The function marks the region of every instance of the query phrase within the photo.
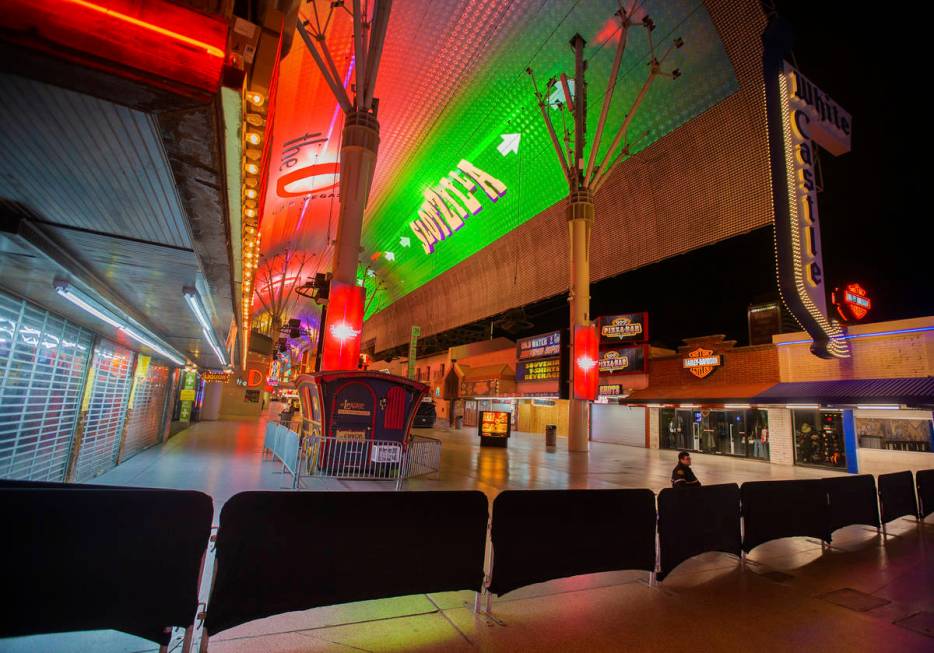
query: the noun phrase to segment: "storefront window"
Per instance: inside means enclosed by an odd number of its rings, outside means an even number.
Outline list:
[[[855,421],[860,447],[867,448],[922,452],[931,452],[934,439],[931,420],[875,418],[857,417]]]
[[[662,409],[660,413],[660,444],[662,448],[678,450],[692,450],[704,453],[729,455],[769,460],[768,424],[767,411],[757,409],[735,410],[701,409]]]
[[[842,416],[841,412],[811,410],[794,410],[794,425],[795,461],[799,464],[846,468],[846,462]]]

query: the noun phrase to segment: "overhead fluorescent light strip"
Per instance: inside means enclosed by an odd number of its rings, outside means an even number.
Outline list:
[[[87,298],[66,283],[56,282],[55,291],[64,298],[100,320],[124,333],[141,344],[151,349],[172,362],[180,366],[185,364],[185,360],[178,355],[155,343],[151,340],[137,333],[127,324],[108,314],[103,310],[97,307]]]
[[[207,330],[203,329],[204,335],[212,349],[221,366],[226,366],[227,362],[225,357],[222,352],[222,351],[211,336]]]
[[[102,321],[118,329],[122,329],[123,325],[84,300],[66,287],[56,287],[57,293],[74,304],[81,308],[88,313],[96,317]]]
[[[184,365],[185,361],[170,353],[163,348],[137,333],[128,327],[121,325],[120,330],[122,331],[128,336],[143,345],[159,353],[178,365]]]
[[[210,346],[222,367],[227,365],[227,361],[217,340],[214,333],[213,327],[209,321],[199,294],[194,288],[186,288],[183,290],[185,299],[201,326],[204,337]]]

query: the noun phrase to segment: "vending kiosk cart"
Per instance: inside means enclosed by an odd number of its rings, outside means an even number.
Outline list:
[[[300,376],[296,381],[302,410],[302,436],[306,441],[315,443],[314,454],[308,463],[320,469],[338,473],[372,470],[374,475],[385,475],[387,466],[400,465],[411,438],[411,429],[419,403],[429,389],[426,385],[401,377],[377,372],[357,371],[332,371]]]

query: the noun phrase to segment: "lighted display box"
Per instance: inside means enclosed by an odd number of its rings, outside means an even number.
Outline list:
[[[324,438],[316,463],[321,469],[339,458],[344,466],[365,466],[369,463],[397,463],[405,451],[411,438],[411,430],[418,405],[429,389],[426,385],[402,377],[375,372],[357,371],[333,371],[300,376],[296,381],[303,417],[302,433],[304,438]]]
[[[507,447],[509,438],[511,433],[511,413],[504,411],[481,411],[478,426],[478,435],[481,439],[481,446]]]

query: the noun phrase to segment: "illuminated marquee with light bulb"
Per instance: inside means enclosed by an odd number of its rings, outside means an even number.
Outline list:
[[[767,91],[775,200],[776,248],[779,280],[783,298],[793,314],[813,339],[812,352],[822,358],[847,357],[849,353],[842,327],[829,316],[822,253],[818,206],[818,190],[816,172],[816,143],[835,156],[850,151],[852,119],[849,114],[786,61],[766,58],[773,63],[777,84]]]
[[[254,274],[259,262],[261,235],[259,231],[259,190],[263,149],[262,145],[265,139],[266,113],[264,94],[254,91],[246,91],[243,96],[243,111],[244,115],[243,134],[242,205],[241,238],[242,271],[241,282],[241,322],[243,333],[247,334],[251,332],[252,310],[254,291]],[[249,337],[243,336],[242,341],[241,366],[246,367]]]

